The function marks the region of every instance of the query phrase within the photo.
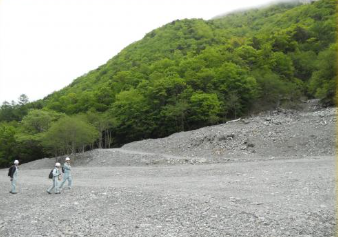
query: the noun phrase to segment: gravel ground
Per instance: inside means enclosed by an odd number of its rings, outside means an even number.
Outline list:
[[[71,156],[73,167],[74,188],[70,190],[65,190],[59,195],[47,195],[46,190],[52,183],[47,177],[56,160],[63,162],[65,157],[47,158],[21,165],[18,186],[19,192],[16,196],[9,193],[10,184],[6,169],[0,170],[0,237],[23,236],[96,236],[182,236],[283,237],[334,237],[336,230],[336,160],[335,156],[336,128],[336,108],[318,108],[315,103],[309,102],[303,112],[280,110],[188,132],[181,132],[162,139],[151,139],[130,143],[119,149],[99,149]]]
[[[93,166],[97,167],[114,166],[156,166],[186,164],[204,164],[242,162],[258,160],[287,159],[302,158],[318,156],[334,156],[336,152],[336,117],[337,113],[335,108],[328,108],[312,111],[276,111],[259,115],[254,117],[232,121],[221,125],[206,127],[192,131],[177,133],[165,138],[157,139],[150,139],[129,143],[118,149],[99,149],[71,156],[75,166]],[[47,158],[22,165],[27,169],[52,168],[56,160]],[[64,157],[59,157],[58,161],[63,163]]]
[[[206,127],[191,131],[177,133],[165,138],[157,139],[148,139],[127,144],[119,149],[98,149],[83,153],[76,154],[71,156],[73,163],[77,166],[93,166],[97,167],[114,166],[155,166],[186,164],[204,164],[238,162],[260,160],[304,158],[318,156],[334,156],[336,152],[336,128],[337,112],[336,108],[318,108],[318,103],[309,100],[303,111],[282,110],[265,113],[250,118],[240,119],[215,126]],[[47,158],[21,165],[26,169],[32,169],[51,168],[55,162],[54,158],[50,159]],[[64,157],[57,157],[58,162],[64,163]]]
[[[0,236],[150,236],[279,236],[326,237],[335,236],[335,156],[324,156],[299,159],[246,162],[236,162],[224,164],[217,164],[135,167],[74,167],[74,186],[73,190],[66,190],[60,195],[48,195],[45,190],[49,187],[51,181],[47,179],[49,169],[32,170],[21,169],[19,183],[19,195],[8,194],[10,184],[5,170],[0,170],[0,200],[1,204],[0,219]]]
[[[128,150],[169,154],[177,156],[205,158],[201,162],[213,163],[218,162],[227,162],[231,160],[254,159],[260,158],[265,159],[330,155],[335,155],[336,131],[336,108],[328,108],[309,112],[287,111],[276,111],[249,118],[232,121],[216,126],[205,127],[197,130],[186,132],[177,133],[165,138],[159,139],[150,139],[127,144],[121,148]]]

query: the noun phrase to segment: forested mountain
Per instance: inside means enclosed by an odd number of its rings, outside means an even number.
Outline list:
[[[318,98],[326,105],[333,105],[336,91],[337,57],[336,25],[337,21],[336,0],[321,0],[307,4],[284,3],[265,8],[238,12],[207,21],[200,19],[176,20],[150,32],[141,40],[129,45],[104,65],[78,78],[65,88],[33,103],[21,102],[17,104],[4,103],[0,110],[0,165],[7,165],[8,161],[16,158],[26,161],[49,155],[65,154],[97,147],[118,146],[127,142],[147,138],[163,137],[178,131],[193,129],[222,122],[254,112],[281,107],[296,108],[299,101],[308,98]]]

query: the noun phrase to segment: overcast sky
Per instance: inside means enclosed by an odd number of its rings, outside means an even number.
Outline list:
[[[131,43],[142,39],[146,33],[165,24],[177,19],[192,18],[202,18],[207,20],[217,15],[244,8],[265,4],[272,0],[122,0],[0,0],[0,105],[4,101],[16,101],[21,94],[26,94],[32,102],[43,98],[54,91],[59,90],[68,85],[76,78],[103,64]]]

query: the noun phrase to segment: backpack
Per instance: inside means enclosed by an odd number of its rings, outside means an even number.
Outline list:
[[[48,178],[51,179],[53,178],[53,170],[55,169],[52,169],[49,174]]]
[[[9,176],[11,177],[13,172],[14,166],[13,165],[9,168],[8,175]]]
[[[65,170],[63,166],[62,167],[62,173],[65,173]]]

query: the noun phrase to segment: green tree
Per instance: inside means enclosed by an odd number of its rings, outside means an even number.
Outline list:
[[[214,89],[218,92],[219,96],[226,105],[226,99],[230,94],[234,94],[238,95],[239,99],[240,106],[237,107],[242,110],[237,110],[236,115],[240,116],[243,113],[248,111],[252,105],[253,102],[257,95],[257,84],[256,79],[248,74],[248,72],[239,66],[233,63],[224,63],[221,68],[219,68],[216,74],[216,77],[214,81]]]
[[[269,70],[257,70],[253,72],[253,74],[257,81],[258,85],[258,103],[255,107],[262,107],[257,110],[264,110],[273,108],[277,108],[280,104],[282,99],[285,95],[287,93],[287,89],[285,83],[280,78],[277,74]]]
[[[16,117],[14,113],[14,106],[12,106],[9,102],[5,101],[4,101],[1,106],[0,111],[0,122],[7,122],[11,121],[16,120]]]
[[[18,104],[21,106],[28,104],[29,102],[28,96],[24,94],[20,95],[20,96],[18,100]]]
[[[290,80],[293,78],[294,74],[294,69],[292,61],[290,57],[285,54],[281,52],[276,52],[272,54],[271,61],[270,60],[271,69],[278,74],[283,78]]]
[[[293,58],[292,59],[295,70],[294,71],[294,76],[306,82],[310,79],[313,72],[315,70],[317,57],[316,53],[312,51],[299,51],[289,55]]]
[[[8,123],[0,123],[0,167],[5,167],[9,165],[12,161],[18,157],[17,154],[17,144],[15,138],[16,128],[12,125]]]
[[[257,62],[257,59],[258,55],[257,50],[252,47],[247,45],[242,45],[244,46],[239,47],[234,50],[234,55],[239,57],[243,60],[243,64],[249,67],[249,68],[253,68]]]
[[[231,92],[227,95],[226,100],[226,111],[228,111],[228,113],[232,113],[228,116],[230,117],[234,117],[236,120],[238,112],[241,111],[241,107],[240,98],[236,93],[232,92]]]
[[[50,127],[52,122],[54,122],[64,116],[63,114],[58,113],[54,111],[42,110],[38,110],[34,109],[29,111],[29,113],[25,116],[21,122],[22,125],[25,131],[30,134],[34,134],[46,132]]]
[[[223,121],[249,113],[253,109],[269,109],[281,106],[293,106],[301,97],[319,98],[327,105],[332,105],[336,94],[337,65],[336,48],[337,25],[336,0],[322,0],[307,4],[283,3],[264,8],[238,12],[206,21],[199,19],[176,20],[150,32],[142,39],[129,45],[105,64],[77,78],[68,86],[36,102],[28,103],[28,98],[23,96],[16,102],[4,103],[0,108],[0,122],[9,122],[15,129],[14,135],[16,155],[27,160],[42,156],[44,151],[39,145],[42,135],[50,130],[50,117],[42,113],[26,115],[30,109],[47,109],[70,115],[93,125],[101,136],[91,148],[115,146],[131,141],[150,137],[154,138],[165,136],[177,131],[187,130],[218,122],[221,117]],[[209,102],[211,111],[206,109]]]
[[[166,77],[156,80],[153,84],[153,86],[149,87],[147,92],[149,97],[152,102],[152,104],[156,106],[156,107],[161,106],[163,106],[171,102],[174,102],[178,100],[178,97],[181,92],[186,88],[186,84],[183,79],[175,76],[171,77]]]
[[[101,113],[93,111],[88,111],[86,114],[87,119],[89,123],[93,125],[99,133],[100,135],[98,141],[98,148],[110,148],[112,142],[113,137],[112,139],[111,129],[110,129],[113,125],[113,120],[110,118],[108,113]]]
[[[337,72],[337,44],[332,44],[329,48],[322,52],[318,55],[318,59],[315,66],[316,70],[312,75],[309,85],[309,92],[316,97],[322,100],[323,104],[332,105],[335,103],[336,90]]]
[[[114,131],[120,140],[124,142],[136,140],[138,138],[144,138],[148,137],[151,133],[153,128],[153,123],[152,119],[149,115],[150,108],[145,97],[141,94],[135,89],[130,89],[132,90],[122,92],[117,95],[115,103],[112,106],[110,113],[114,117],[115,121],[113,128],[114,128]]]
[[[221,104],[216,94],[210,94],[198,92],[192,95],[190,99],[189,119],[191,123],[192,123],[197,127],[204,125],[208,125],[217,123],[219,119],[219,117],[218,116],[221,110]]]
[[[159,137],[166,136],[175,132],[184,131],[187,127],[186,128],[188,110],[189,108],[189,104],[184,100],[180,100],[173,104],[169,104],[163,107],[162,107],[160,115],[161,116],[161,120],[164,123],[159,125],[156,131],[157,132]]]
[[[95,140],[99,138],[99,134],[94,126],[78,118],[74,117],[70,117],[66,116],[53,123],[49,130],[45,134],[42,143],[43,146],[55,155],[60,155],[74,153],[78,151],[83,151],[85,146],[90,145],[95,142]]]

